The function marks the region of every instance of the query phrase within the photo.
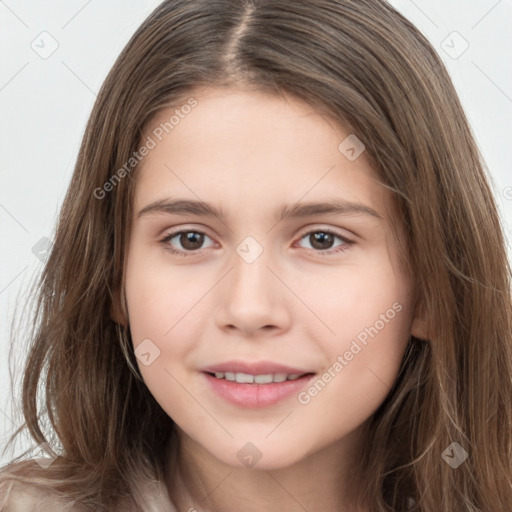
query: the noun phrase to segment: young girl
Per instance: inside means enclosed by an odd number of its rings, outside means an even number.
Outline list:
[[[13,461],[1,471],[2,510],[188,511],[491,512],[512,511],[512,354],[510,273],[501,226],[482,161],[452,83],[438,55],[416,28],[383,0],[355,0],[164,0],[134,35],[107,76],[91,115],[40,284],[33,339],[24,375],[22,402],[27,432],[52,458]]]

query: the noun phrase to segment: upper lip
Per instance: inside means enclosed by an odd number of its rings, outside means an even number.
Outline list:
[[[309,370],[302,369],[268,361],[250,362],[232,360],[209,366],[203,369],[204,372],[212,373],[219,372],[225,372],[242,373],[254,375],[258,375],[282,373],[289,375],[290,374],[299,374],[314,373]]]

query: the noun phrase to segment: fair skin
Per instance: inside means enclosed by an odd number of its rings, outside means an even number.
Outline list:
[[[411,309],[412,282],[399,271],[397,248],[390,234],[390,194],[378,184],[364,152],[352,162],[337,147],[351,133],[314,111],[310,106],[292,97],[283,98],[241,89],[204,88],[190,93],[199,103],[145,156],[137,172],[133,221],[126,263],[125,289],[131,333],[135,349],[146,339],[161,352],[148,366],[138,362],[141,374],[152,395],[177,425],[180,447],[177,480],[167,482],[171,498],[180,511],[236,512],[321,510],[351,512],[349,478],[364,440],[360,438],[361,428],[382,403],[395,380],[410,334],[424,339],[423,325]],[[377,324],[378,332],[320,391],[303,404],[296,394],[268,407],[249,409],[229,403],[215,394],[205,382],[204,366],[233,359],[277,362],[309,370],[321,377],[349,348],[360,332]],[[353,211],[277,219],[282,206],[331,200],[347,200],[373,209],[378,216]],[[155,211],[138,216],[138,212],[154,202],[170,198],[207,201],[225,213],[225,217]],[[239,254],[237,247],[250,235],[264,251],[250,264]],[[262,456],[253,467],[247,467],[236,455],[250,441]],[[175,108],[159,111],[145,135],[170,118]],[[320,245],[313,236],[327,228],[337,234]],[[191,233],[191,243],[184,235],[160,241],[181,229]],[[393,319],[375,324],[387,311],[393,311]],[[169,253],[165,246],[186,253],[185,257]]]

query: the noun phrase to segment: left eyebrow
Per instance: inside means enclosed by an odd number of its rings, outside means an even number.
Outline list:
[[[281,209],[279,221],[286,217],[299,218],[317,215],[324,215],[331,214],[344,215],[355,214],[372,216],[379,219],[383,220],[382,216],[369,206],[340,199],[336,199],[328,202],[321,202],[299,203],[292,206],[286,205]]]
[[[341,199],[336,199],[326,202],[320,202],[298,203],[294,205],[287,205],[283,206],[276,216],[276,220],[282,220],[286,217],[297,218],[331,214],[342,215],[354,214],[371,216],[383,220],[383,217],[373,209],[366,205],[352,202]],[[227,216],[223,210],[203,201],[180,199],[173,200],[169,199],[161,199],[149,204],[137,213],[137,217],[153,213],[159,213],[183,215],[190,215],[214,217],[225,220]]]

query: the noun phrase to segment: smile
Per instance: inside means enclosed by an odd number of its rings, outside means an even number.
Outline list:
[[[213,373],[203,372],[210,389],[219,397],[239,407],[251,409],[269,407],[299,393],[307,384],[315,374],[311,373],[301,374],[265,374],[257,375],[229,372],[217,372]]]

